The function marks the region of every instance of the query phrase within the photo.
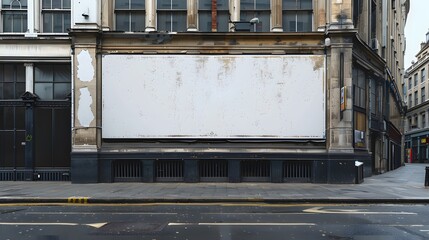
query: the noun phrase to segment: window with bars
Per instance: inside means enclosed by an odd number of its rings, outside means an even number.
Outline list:
[[[2,0],[1,11],[3,32],[22,33],[27,31],[27,0]]]
[[[312,30],[313,8],[312,4],[312,0],[282,0],[283,16],[283,28],[285,32],[311,32]]]
[[[42,100],[52,100],[56,99],[61,100],[65,99],[71,91],[71,69],[70,65],[64,64],[39,64],[35,65],[34,72],[35,70],[34,76],[35,94]]]
[[[67,32],[70,27],[71,23],[71,0],[42,0],[42,8],[43,28],[43,32],[48,33],[63,33]]]
[[[157,0],[157,30],[160,31],[181,32],[185,32],[187,29],[187,0]]]
[[[253,24],[253,27],[249,30],[252,32],[270,32],[270,21],[271,7],[270,0],[240,0],[240,21],[247,22],[254,18],[258,18],[260,23]]]
[[[229,4],[228,0],[216,0],[216,9],[213,9],[212,0],[199,0],[199,8],[198,12],[199,24],[198,22],[199,27],[199,31],[204,32],[211,32],[214,27],[217,32],[229,32]],[[216,23],[214,25],[212,21],[214,17],[216,19]]]
[[[118,31],[134,32],[139,31],[145,31],[145,0],[115,0],[115,29]]]

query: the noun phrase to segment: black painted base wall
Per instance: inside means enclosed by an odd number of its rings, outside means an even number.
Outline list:
[[[241,164],[243,160],[255,160],[270,161],[270,181],[274,183],[280,183],[285,182],[283,163],[293,161],[300,162],[309,162],[311,167],[311,179],[307,182],[318,183],[341,184],[351,184],[357,181],[355,161],[364,162],[364,176],[370,176],[371,170],[371,159],[369,153],[333,154],[282,154],[278,153],[272,154],[268,153],[262,154],[236,153],[200,153],[196,154],[190,153],[92,153],[75,153],[71,154],[71,177],[72,183],[93,183],[102,182],[107,183],[114,182],[113,163],[116,161],[134,160],[140,162],[142,176],[137,180],[141,182],[156,182],[156,165],[157,161],[168,160],[178,160],[183,161],[183,181],[191,183],[200,181],[199,164],[199,160],[216,160],[223,159],[228,161],[228,173],[227,177],[229,182],[242,182]]]

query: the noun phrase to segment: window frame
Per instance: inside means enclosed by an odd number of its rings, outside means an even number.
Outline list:
[[[421,90],[421,103],[424,103],[426,101],[426,97],[425,94],[426,96],[426,91],[425,87],[422,87]]]
[[[54,0],[42,0],[41,2],[40,0],[41,18],[41,23],[42,29],[40,30],[44,33],[67,33],[69,28],[71,27],[71,1],[69,0],[58,0],[61,1],[61,6],[60,8],[56,8],[54,7],[52,1]],[[61,14],[61,31],[54,31],[55,29],[55,15],[57,14]],[[45,25],[45,18],[46,18],[48,14],[51,14],[50,18],[50,27],[51,31],[47,31],[47,29]],[[45,1],[50,1],[51,8],[45,8]],[[66,7],[64,1],[69,1],[69,8]],[[69,20],[68,25],[66,22],[67,16],[68,14]]]
[[[0,6],[1,8],[0,13],[1,11],[1,22],[2,20],[1,28],[1,32],[4,33],[23,33],[27,32],[28,26],[28,15],[27,11],[28,7],[28,2],[29,1],[25,0],[25,4],[24,8],[21,2],[22,1],[11,0],[11,2],[8,7],[4,4],[4,0],[3,0]],[[5,23],[6,25],[5,17],[9,14],[12,18],[11,22],[12,26],[10,27],[12,31],[6,31]],[[16,21],[20,22],[20,29],[21,30],[17,31],[14,30],[15,26],[15,16],[20,16],[20,19]],[[19,3],[19,8],[15,8],[15,3]]]
[[[198,27],[199,31],[204,32],[212,32],[211,23],[212,23],[211,18],[212,7],[210,4],[210,8],[203,8],[202,5],[202,1],[210,1],[211,3],[211,0],[198,0]],[[229,1],[227,0],[223,0],[225,1],[227,5],[226,9],[222,8],[220,10],[219,5],[219,1],[217,1],[216,16],[217,17],[216,32],[229,32],[229,20],[230,22],[229,15]],[[211,16],[210,17],[210,21],[208,22],[203,22],[206,23],[210,23],[210,27],[209,27],[208,31],[202,31],[202,22],[203,24],[201,17],[207,15]],[[222,19],[221,15],[225,15],[229,18],[227,18],[225,23],[223,23],[227,25],[225,31],[219,31],[220,29],[220,25],[223,25],[221,19],[222,21]],[[222,26],[221,30],[223,30]]]
[[[156,4],[156,8],[157,18],[156,16],[157,29],[158,31],[177,32],[186,32],[187,30],[187,2],[186,0],[182,0],[185,4],[185,8],[173,8],[173,1],[180,1],[178,0],[171,0],[170,3],[170,8],[160,8],[159,5],[160,0],[158,0]],[[164,14],[168,17],[170,17],[170,24],[169,29],[164,29],[160,28],[160,16]],[[175,18],[175,13],[181,14],[179,16],[184,17],[184,23],[179,21],[181,20],[179,18],[177,29],[174,29],[174,19],[178,20],[178,16],[176,16]],[[168,20],[167,22],[165,22],[167,27]],[[182,30],[181,27],[185,27]]]
[[[282,0],[282,21],[283,31],[286,32],[312,32],[314,28],[314,22],[313,24],[314,18],[314,10],[313,1],[311,1],[311,7],[309,8],[298,7],[298,5],[301,5],[301,0],[295,0],[295,8],[290,8],[286,7],[285,0]],[[310,18],[310,29],[305,29],[303,26],[303,30],[299,30],[298,27],[298,15],[302,13],[307,13],[307,16],[311,17]],[[285,23],[287,20],[288,15],[295,16],[295,30],[288,30]]]
[[[260,22],[251,25],[250,32],[270,32],[271,26],[271,22],[270,18],[271,14],[271,1],[269,0],[247,0],[253,2],[252,7],[253,8],[245,9],[244,10],[242,1],[246,1],[244,0],[240,0],[240,21],[244,22],[248,22],[252,19],[254,18],[258,18]],[[258,7],[258,1],[264,1],[264,5],[268,4],[268,8],[266,8]],[[268,25],[263,25],[265,24],[263,19],[267,19]]]
[[[43,101],[62,100],[67,99],[67,95],[71,93],[71,65],[69,64],[59,64],[45,63],[41,63],[39,64],[35,64],[34,67],[34,84],[33,82],[34,93]],[[51,71],[50,72],[52,75],[52,81],[37,78],[37,68],[41,68],[41,66],[48,67],[49,67]],[[68,79],[64,81],[59,81],[55,80],[55,78],[56,70],[55,72],[56,67],[68,67]],[[41,84],[39,85],[46,84],[51,84],[51,97],[47,98],[44,97],[39,95],[37,85]],[[56,91],[55,93],[56,88],[61,84],[67,84],[68,86],[69,93],[62,97],[56,97]],[[58,70],[57,75],[59,72]]]
[[[117,8],[116,4],[116,0],[114,6],[114,18],[115,24],[114,22],[114,27],[116,31],[135,32],[140,32],[145,31],[146,25],[146,8],[145,1],[143,0],[139,0],[143,2],[143,8],[133,8],[133,1],[136,1],[134,0],[128,0],[128,8]],[[119,13],[128,14],[128,28],[127,30],[123,30],[118,28],[118,15]],[[134,24],[132,20],[134,15],[138,20],[137,16],[138,14],[142,14],[143,15],[142,28],[140,29],[133,28],[132,24]]]

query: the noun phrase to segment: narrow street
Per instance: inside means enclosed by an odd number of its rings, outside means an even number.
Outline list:
[[[39,240],[72,239],[160,239],[265,239],[363,239],[367,240],[378,239],[429,239],[429,208],[425,205],[321,205],[303,204],[293,205],[253,203],[241,204],[229,203],[219,204],[143,204],[77,205],[71,204],[54,206],[22,205],[18,204],[0,205],[0,239],[35,239]]]

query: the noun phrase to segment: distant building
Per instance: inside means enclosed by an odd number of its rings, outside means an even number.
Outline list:
[[[0,180],[70,180],[75,183],[134,181],[150,182],[159,181],[227,181],[231,182],[252,181],[333,183],[352,183],[357,181],[356,161],[363,162],[365,176],[394,169],[402,164],[401,144],[405,109],[398,84],[403,77],[404,27],[409,9],[409,1],[314,0],[128,0],[1,0],[0,79]]]
[[[411,66],[407,69],[404,80],[403,87],[403,93],[408,107],[405,124],[405,142],[407,161],[410,162],[428,162],[429,158],[429,150],[428,146],[429,142],[429,129],[428,116],[429,104],[427,94],[429,87],[428,75],[429,65],[429,31],[426,35],[426,41],[422,43],[420,50],[416,55],[416,61],[413,61]]]

